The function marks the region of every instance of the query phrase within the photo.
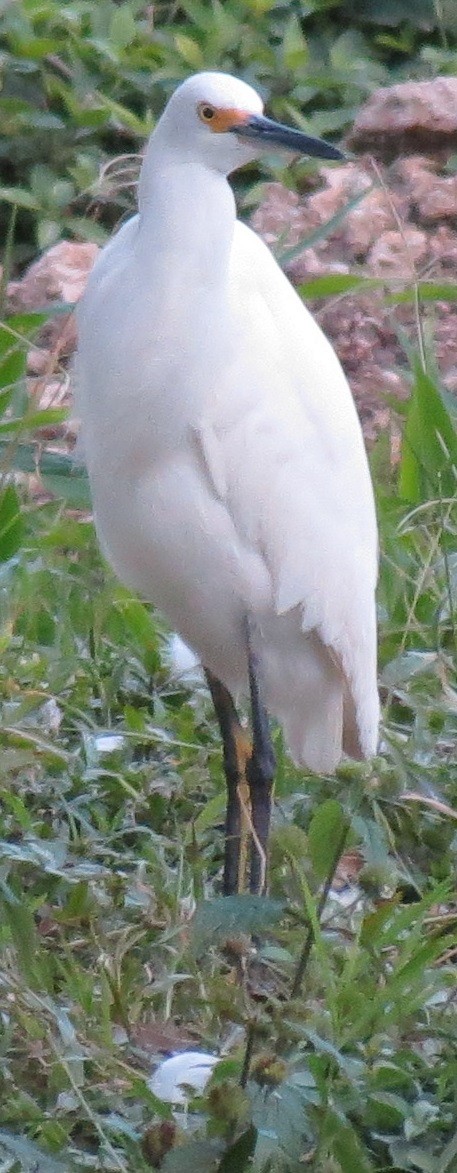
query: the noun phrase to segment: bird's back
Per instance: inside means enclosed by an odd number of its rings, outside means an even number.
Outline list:
[[[230,379],[232,387],[242,387],[243,375],[249,386],[249,403],[240,389],[245,410],[229,429],[220,431],[225,457],[230,512],[246,538],[262,550],[272,580],[273,600],[269,648],[264,647],[264,662],[270,661],[270,705],[284,726],[296,759],[322,769],[330,757],[334,765],[341,753],[341,740],[353,756],[370,756],[376,749],[379,712],[376,672],[376,630],[375,593],[378,557],[378,540],[372,487],[361,429],[349,386],[332,347],[260,239],[245,226],[237,222],[232,253],[231,294],[239,334]],[[339,729],[333,751],[330,731]],[[296,686],[302,677],[302,697]]]

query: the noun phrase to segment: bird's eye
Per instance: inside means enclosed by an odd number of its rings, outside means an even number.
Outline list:
[[[202,103],[198,109],[199,116],[202,121],[208,122],[212,120],[215,114],[215,108],[208,104]]]

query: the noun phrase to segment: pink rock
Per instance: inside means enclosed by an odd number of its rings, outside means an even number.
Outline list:
[[[376,275],[398,276],[404,279],[409,274],[414,278],[415,266],[425,259],[427,251],[427,238],[424,232],[411,226],[404,227],[401,232],[397,230],[385,232],[377,242],[373,244],[367,259],[370,267]]]
[[[61,301],[72,304],[78,300],[83,292],[89,275],[99,251],[99,247],[93,243],[82,243],[62,241],[51,248],[33,263],[21,279],[10,283],[8,290],[9,299],[15,309],[38,309],[57,301]]]
[[[398,195],[391,191],[378,188],[368,193],[363,201],[347,214],[344,224],[344,231],[346,240],[356,256],[365,256],[369,249],[384,233],[394,230],[398,223],[398,217],[403,215],[403,202]]]
[[[438,77],[433,80],[408,82],[376,90],[360,110],[347,140],[349,146],[358,150],[369,151],[381,158],[392,159],[404,154],[424,150],[428,155],[443,150],[454,150],[457,145],[457,77]]]

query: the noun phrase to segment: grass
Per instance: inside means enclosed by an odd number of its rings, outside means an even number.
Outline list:
[[[0,330],[0,763],[0,1170],[4,1173],[68,1173],[72,1170],[296,1173],[453,1173],[457,1167],[456,865],[457,847],[457,439],[455,403],[441,389],[430,342],[432,316],[440,300],[455,297],[455,287],[426,284],[418,291],[395,289],[394,298],[411,297],[417,309],[416,332],[407,344],[412,396],[403,407],[401,461],[393,470],[384,437],[371,454],[381,536],[379,611],[383,729],[379,756],[371,764],[343,764],[334,779],[294,770],[275,731],[278,766],[269,899],[220,898],[224,796],[219,740],[207,695],[173,678],[168,663],[168,634],[159,618],[118,584],[100,558],[90,518],[85,480],[45,439],[63,421],[60,408],[37,413],[24,392],[26,350],[44,316],[30,313],[5,317]],[[446,7],[427,43],[409,22],[369,34],[369,13],[345,41],[344,4],[312,5],[300,24],[295,5],[212,5],[211,21],[199,3],[159,7],[157,32],[149,36],[142,6],[102,4],[95,15],[85,5],[50,2],[19,4],[4,15],[8,70],[21,76],[22,99],[0,98],[9,119],[16,170],[3,197],[10,228],[6,260],[13,267],[60,232],[101,236],[120,213],[117,201],[91,203],[97,167],[121,145],[134,147],[173,80],[194,67],[190,54],[260,79],[274,91],[272,112],[290,119],[305,104],[314,132],[340,131],[364,88],[402,73],[412,51],[418,76],[428,59],[450,69],[452,29]],[[153,1095],[147,1080],[164,1050],[190,1046],[222,1055],[210,1085],[183,1121]],[[341,297],[365,283],[360,273],[312,282],[307,297]],[[50,140],[46,167],[41,170],[43,125],[43,92],[51,120],[61,118],[65,151]],[[38,460],[52,499],[33,498],[19,472],[32,473]],[[145,71],[156,68],[154,102],[145,100]],[[98,97],[90,110],[83,99],[88,78]],[[369,60],[369,70],[352,69],[355,49]],[[14,234],[9,206],[20,208]],[[57,186],[71,174],[72,191]]]
[[[166,632],[152,612],[118,585],[101,561],[90,520],[58,500],[36,505],[7,477],[0,507],[3,558],[1,584],[1,917],[0,1149],[4,1170],[135,1169],[297,1170],[305,1165],[319,1173],[388,1170],[453,1171],[456,1158],[456,922],[453,888],[457,844],[456,697],[456,433],[452,416],[430,375],[416,362],[404,425],[400,467],[386,478],[382,440],[373,454],[383,555],[380,579],[380,651],[384,720],[381,754],[372,764],[341,766],[336,779],[307,776],[290,766],[276,732],[279,769],[272,847],[270,900],[220,897],[224,794],[219,747],[208,699],[169,677]],[[154,1098],[147,1081],[172,1023],[170,1047],[192,1045],[225,1055],[187,1130],[170,1122],[170,1108]],[[27,434],[45,419],[24,416],[21,392],[12,388],[32,319],[7,322],[3,357],[5,438],[10,463],[27,463]],[[356,860],[357,883],[345,908],[329,884],[344,845],[344,860]],[[61,488],[67,483],[65,460],[48,452],[42,463]],[[248,942],[255,931],[255,958]]]

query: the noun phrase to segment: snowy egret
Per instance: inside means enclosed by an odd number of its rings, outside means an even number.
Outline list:
[[[79,310],[79,349],[76,368],[77,399],[98,533],[103,550],[121,579],[158,607],[203,663],[221,729],[228,792],[224,891],[233,892],[240,886],[243,788],[249,792],[251,847],[250,882],[252,892],[263,891],[274,765],[267,713],[277,717],[294,760],[316,772],[333,772],[344,751],[359,759],[376,750],[379,709],[376,675],[375,589],[377,573],[377,533],[372,488],[361,430],[349,387],[334,351],[261,240],[237,218],[227,174],[273,147],[334,160],[343,157],[336,148],[264,117],[261,99],[247,84],[225,74],[207,72],[189,78],[173,94],[149,141],[140,176],[138,214],[124,225],[98,258]],[[247,740],[234,704],[242,693],[251,696],[252,741]]]

